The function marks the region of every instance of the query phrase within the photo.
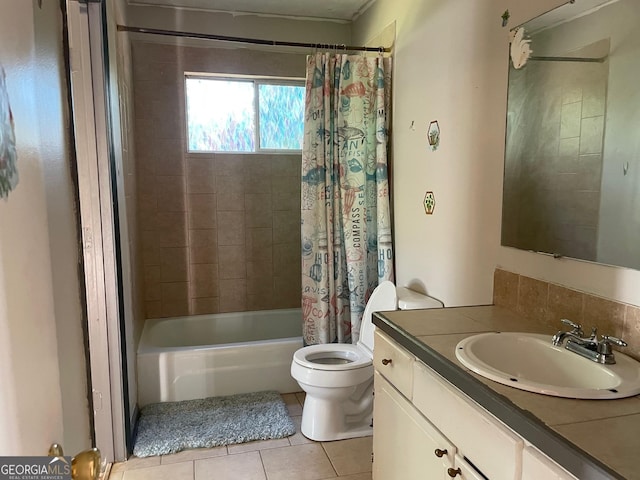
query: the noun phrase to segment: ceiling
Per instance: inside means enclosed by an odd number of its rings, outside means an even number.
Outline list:
[[[146,5],[168,7],[175,7],[214,11],[271,15],[304,18],[311,18],[340,21],[350,21],[356,18],[373,0],[129,0],[129,5]]]

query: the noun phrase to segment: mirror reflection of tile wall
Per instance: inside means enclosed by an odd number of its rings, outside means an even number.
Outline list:
[[[508,138],[505,166],[505,187],[503,203],[502,244],[519,248],[560,254],[596,261],[601,177],[608,62],[591,63],[532,60],[521,70],[510,68],[507,131]],[[599,48],[589,47],[571,53],[572,56],[589,57],[597,50],[601,50],[601,44]]]
[[[246,50],[182,47],[138,42],[133,45],[136,157],[138,197],[138,225],[144,274],[145,318],[152,318],[199,314],[301,307],[300,189],[301,154],[187,154],[185,146],[185,128],[184,72],[222,72],[296,77],[305,76],[305,55],[273,54]]]

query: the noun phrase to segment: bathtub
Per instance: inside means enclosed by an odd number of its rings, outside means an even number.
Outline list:
[[[140,408],[150,403],[184,400],[267,390],[276,390],[282,393],[300,391],[299,385],[290,375],[290,367],[294,352],[303,346],[301,309],[274,310],[204,315],[146,320],[137,352],[137,367],[138,401]]]

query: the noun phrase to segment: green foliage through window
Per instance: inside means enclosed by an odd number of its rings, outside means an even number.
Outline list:
[[[186,86],[188,145],[190,152],[254,152],[262,150],[302,150],[305,87],[301,84],[256,81],[248,79],[226,79],[195,77],[186,77]]]

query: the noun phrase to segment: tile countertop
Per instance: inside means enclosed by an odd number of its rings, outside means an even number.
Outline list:
[[[477,333],[495,331],[514,331],[553,334],[562,328],[551,331],[549,326],[535,323],[499,306],[475,306],[425,310],[379,312],[374,314],[373,323],[402,346],[536,447],[581,480],[612,479],[640,479],[638,460],[640,454],[640,396],[614,400],[580,400],[555,397],[527,392],[493,382],[468,370],[455,358],[455,347],[460,340]]]

